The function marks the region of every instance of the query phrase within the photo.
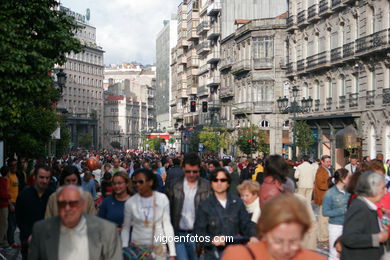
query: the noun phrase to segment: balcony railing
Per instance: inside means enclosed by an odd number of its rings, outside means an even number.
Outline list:
[[[370,90],[366,92],[366,105],[374,105],[375,103],[375,90]]]
[[[317,56],[319,55],[316,55],[318,54],[314,55],[307,57],[307,68],[311,68],[317,65]]]
[[[209,78],[206,81],[208,87],[214,86],[216,85],[220,85],[220,77],[218,76],[213,76]]]
[[[208,21],[204,21],[200,23],[197,27],[197,33],[200,34],[204,32],[207,32],[210,28],[210,22]]]
[[[237,62],[232,65],[232,73],[235,74],[243,73],[251,70],[251,60],[249,59],[245,59]]]
[[[308,8],[308,19],[310,19],[314,17],[318,14],[318,5],[316,4],[313,5]]]
[[[220,30],[219,26],[214,26],[209,30],[207,38],[209,40],[215,40],[219,38],[217,37],[219,37],[221,33],[220,34]]]
[[[325,64],[328,62],[327,53],[329,52],[325,51],[318,54],[318,65]]]
[[[339,48],[332,49],[331,52],[331,62],[335,62],[341,60],[342,56],[342,50],[343,48],[341,47],[337,47]]]
[[[368,35],[368,36],[363,37],[356,40],[356,51],[357,53],[365,51],[371,48],[372,39],[372,35]]]
[[[305,60],[303,59],[299,60],[297,62],[297,71],[303,71],[305,68]]]
[[[343,46],[343,57],[344,59],[350,57],[354,55],[355,45],[355,43],[353,42],[345,44]]]
[[[299,24],[305,21],[306,17],[306,10],[303,10],[299,12],[297,18],[297,23]]]
[[[332,97],[328,97],[327,99],[326,97],[326,108],[327,110],[331,110],[332,108],[333,100],[332,102]]]
[[[288,17],[287,20],[287,26],[288,28],[292,27],[295,23],[295,15],[292,15]]]
[[[359,97],[358,93],[350,93],[349,96],[349,107],[357,107],[358,105],[358,97]]]
[[[253,61],[255,70],[256,69],[268,68],[273,67],[273,64],[274,60],[272,56],[272,58],[266,57],[264,58],[254,58]]]
[[[382,96],[383,100],[382,99],[383,103],[384,104],[390,104],[390,88],[384,88],[382,94],[383,92]]]
[[[217,0],[216,1],[209,5],[207,9],[207,14],[208,16],[212,16],[218,14],[220,11],[222,7],[221,1]]]
[[[293,63],[291,62],[289,63],[287,63],[287,73],[289,74],[293,73]]]
[[[212,51],[212,53],[208,55],[207,60],[208,58],[207,63],[216,63],[220,61],[220,52],[218,51]]]
[[[196,46],[197,55],[198,54],[204,54],[210,51],[211,45],[210,47],[210,43],[209,41],[205,41],[201,43]]]
[[[220,97],[224,98],[234,96],[234,91],[233,87],[229,86],[222,87],[222,85],[219,93]]]
[[[345,107],[346,100],[346,96],[344,94],[343,96],[339,96],[339,107],[340,109],[344,109]]]
[[[203,64],[205,65],[200,66],[198,70],[198,75],[201,75],[207,72],[208,72],[209,68],[209,65],[207,64]]]
[[[320,99],[316,99],[314,103],[315,103],[315,111],[319,111],[320,105]]]
[[[329,2],[329,0],[321,0],[319,4],[319,14],[322,14],[330,9]]]
[[[389,43],[390,43],[390,28],[389,30],[385,29],[385,30],[380,31],[373,34],[372,35],[372,47],[374,47],[374,48],[383,46]]]
[[[203,86],[199,86],[197,89],[197,95],[199,96],[203,96],[208,95],[208,89],[204,84]]]

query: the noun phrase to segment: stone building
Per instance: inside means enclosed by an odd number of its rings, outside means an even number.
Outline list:
[[[312,97],[314,102],[311,112],[307,114],[301,114],[300,119],[306,121],[311,126],[315,139],[314,156],[325,154],[331,155],[334,159],[336,168],[344,166],[346,157],[352,152],[363,156],[367,155],[374,158],[377,153],[383,153],[386,159],[390,159],[390,123],[389,119],[390,89],[389,49],[390,15],[389,1],[356,0],[289,0],[288,37],[289,59],[287,67],[288,76],[292,84],[299,86],[300,90],[300,98]]]

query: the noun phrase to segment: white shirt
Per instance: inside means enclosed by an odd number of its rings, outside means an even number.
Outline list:
[[[226,208],[227,200],[220,200],[218,199],[219,202],[223,208]]]
[[[144,221],[146,221],[151,224],[153,221],[153,196],[146,198],[140,196],[140,215],[143,216]]]
[[[102,175],[102,171],[101,169],[97,169],[92,172],[92,173],[95,177],[95,179],[99,184],[100,186],[101,182]]]
[[[65,227],[61,225],[60,229],[59,250],[58,255],[58,260],[66,260],[85,259],[89,259],[89,250],[87,230],[86,219],[82,216],[79,223],[76,227],[70,229]]]
[[[195,197],[197,190],[197,183],[192,187],[190,187],[188,182],[185,177],[184,180],[183,184],[184,196],[184,200],[179,225],[180,229],[187,230],[192,230],[195,220]]]
[[[316,173],[316,167],[311,164],[310,163],[305,161],[297,167],[294,176],[297,179],[299,179],[297,184],[299,188],[313,188],[314,186],[315,179]]]

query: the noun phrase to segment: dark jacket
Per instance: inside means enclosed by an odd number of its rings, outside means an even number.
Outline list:
[[[184,192],[183,187],[184,179],[184,175],[179,179],[177,179],[173,184],[172,182],[168,185],[165,186],[165,193],[169,199],[170,205],[170,211],[171,221],[176,234],[179,229],[179,225],[181,217],[181,213],[183,208],[184,198]],[[205,199],[208,198],[211,193],[211,190],[209,181],[199,177],[197,187],[197,191],[195,197],[195,213],[197,212],[198,206],[202,204]]]
[[[236,237],[240,235],[248,238],[256,235],[256,224],[252,222],[243,202],[239,197],[228,193],[227,198],[226,208],[224,208],[213,194],[199,206],[196,216],[194,227],[194,233],[201,237],[210,236],[210,242],[201,243],[207,252],[213,249],[211,242],[213,237],[223,235]]]
[[[170,169],[168,170],[165,183],[165,187],[166,186],[172,185],[170,184],[173,183],[178,179],[183,177],[184,176],[184,172],[180,166],[176,165],[175,165]]]
[[[378,220],[377,212],[368,207],[367,203],[360,197],[359,197],[353,201],[346,213],[342,237],[342,242],[343,246],[340,260],[379,260],[384,252],[384,244],[375,243],[378,237],[372,235],[379,233],[380,231]]]
[[[245,180],[252,180],[252,176],[254,172],[255,171],[251,168],[248,167],[244,168],[241,172],[240,179],[240,183],[241,183]]]

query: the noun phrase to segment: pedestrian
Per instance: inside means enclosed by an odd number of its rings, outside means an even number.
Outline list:
[[[100,205],[98,216],[109,221],[113,222],[117,226],[117,230],[121,231],[123,225],[124,211],[124,206],[125,202],[129,199],[131,195],[130,184],[130,180],[126,172],[121,172],[114,174],[112,185],[113,187],[113,195],[106,197]]]
[[[238,168],[235,162],[229,162],[226,168],[229,173],[231,177],[231,181],[230,185],[229,192],[234,195],[238,195],[237,186],[238,186],[240,181],[240,177],[238,173]]]
[[[294,176],[297,181],[297,184],[298,188],[297,193],[302,195],[310,202],[312,201],[312,197],[316,172],[316,168],[310,163],[309,162],[310,157],[306,155],[302,157],[302,161],[304,161],[298,166],[297,167]]]
[[[349,157],[349,164],[345,165],[345,167],[344,168],[348,170],[349,173],[354,174],[356,172],[358,164],[358,156],[355,154],[351,154]]]
[[[178,158],[174,158],[172,161],[173,164],[171,168],[168,170],[166,179],[165,184],[165,186],[170,186],[170,183],[173,183],[178,179],[182,178],[184,175],[183,169],[181,168],[180,163],[180,159]]]
[[[267,260],[325,260],[325,257],[311,250],[301,248],[301,243],[305,234],[309,229],[311,224],[309,215],[304,204],[297,198],[293,194],[283,195],[271,199],[264,207],[261,216],[257,225],[259,242],[244,246],[240,245],[229,246],[225,251],[221,260],[252,260],[256,259]]]
[[[157,176],[155,176],[156,178],[157,186],[156,191],[160,192],[164,192],[164,183],[161,176],[158,173],[158,169],[159,169],[157,164],[155,163],[153,163],[151,167],[152,172]]]
[[[113,162],[113,165],[112,169],[111,167],[109,171],[112,175],[118,172],[127,171],[122,167],[120,165],[120,160],[118,158],[114,158],[112,162]]]
[[[336,171],[333,178],[334,180],[334,184],[326,193],[323,199],[323,209],[322,215],[329,218],[328,226],[329,242],[329,250],[330,248],[329,260],[337,260],[339,259],[336,248],[334,246],[337,238],[341,236],[344,220],[344,216],[347,210],[348,200],[349,202],[350,194],[346,191],[346,187],[347,187],[352,174],[347,169],[341,168]]]
[[[9,246],[7,239],[8,217],[8,215],[10,195],[8,191],[8,181],[6,177],[9,172],[9,170],[8,166],[3,166],[0,170],[1,175],[0,176],[0,248],[5,248]]]
[[[103,198],[107,197],[112,195],[112,188],[113,190],[112,183],[112,174],[109,172],[105,172],[101,181],[101,192],[103,196]]]
[[[86,191],[90,193],[94,201],[95,200],[97,199],[96,192],[96,187],[94,179],[93,180],[91,171],[87,170],[85,172],[84,170],[84,175],[81,180],[81,185],[84,191]]]
[[[241,183],[246,180],[252,180],[252,175],[254,174],[254,170],[255,166],[251,161],[250,163],[248,163],[246,167],[242,169],[240,176],[240,183]]]
[[[260,205],[258,194],[260,190],[260,184],[257,182],[249,180],[245,180],[242,184],[238,185],[237,189],[240,195],[240,196],[244,203],[249,214],[250,214],[251,220],[256,224],[261,214]]]
[[[175,244],[176,248],[177,258],[184,260],[192,260],[197,259],[197,255],[195,247],[195,240],[188,240],[188,237],[194,237],[193,229],[196,213],[199,207],[207,197],[211,194],[210,183],[199,176],[201,161],[197,154],[193,153],[189,153],[184,156],[183,165],[184,175],[168,185],[165,186],[165,192],[169,200],[171,221],[176,235],[180,237],[180,241]]]
[[[8,188],[10,199],[8,217],[8,224],[7,237],[9,245],[13,248],[20,248],[20,245],[15,243],[15,237],[14,239],[15,234],[16,226],[15,207],[17,198],[19,194],[19,181],[17,175],[17,161],[12,158],[7,161],[7,164],[9,168],[9,172],[6,177],[8,181]]]
[[[357,184],[356,189],[358,196],[352,203],[346,212],[345,219],[343,226],[343,231],[341,240],[343,245],[340,260],[380,260],[385,251],[385,243],[388,239],[389,235],[388,232],[382,229],[381,224],[378,219],[377,208],[376,204],[382,199],[386,192],[385,177],[383,174],[368,172],[364,172],[360,177]]]
[[[156,176],[151,170],[143,168],[134,172],[132,180],[133,184],[136,189],[137,193],[125,202],[124,224],[121,232],[122,242],[122,247],[125,248],[125,259],[147,259],[166,260],[168,254],[172,260],[176,255],[174,240],[168,240],[169,254],[163,240],[157,241],[156,238],[160,236],[160,239],[173,237],[174,233],[172,225],[170,221],[169,206],[169,202],[165,194],[159,192],[155,192],[156,186]],[[130,230],[132,227],[131,236],[130,240]]]
[[[203,203],[201,203],[196,214],[194,229],[194,233],[199,237],[210,237],[210,242],[205,241],[198,243],[204,248],[204,259],[206,260],[219,259],[227,245],[226,237],[231,236],[237,239],[239,235],[253,242],[257,242],[256,233],[256,225],[251,219],[241,199],[228,193],[229,185],[231,180],[228,172],[222,168],[218,168],[210,174],[211,182],[211,188],[213,192]]]
[[[61,174],[59,182],[59,186],[70,185],[74,185],[81,186],[81,178],[77,167],[70,165],[65,167]],[[58,215],[57,197],[54,192],[49,198],[45,214],[45,218],[50,218]],[[85,199],[86,204],[85,213],[91,215],[96,215],[96,210],[93,198],[89,192],[84,191],[83,196]]]
[[[29,253],[29,260],[73,260],[77,259],[102,260],[123,260],[119,235],[116,231],[115,225],[107,221],[97,217],[83,214],[86,203],[82,187],[71,185],[66,185],[58,189],[56,193],[59,212],[59,215],[52,218],[40,221],[35,224],[33,228],[31,244],[31,249]]]
[[[327,155],[321,156],[321,165],[318,169],[316,173],[314,188],[314,203],[319,206],[318,227],[318,241],[323,242],[327,241],[329,239],[328,232],[328,218],[322,215],[323,210],[322,209],[322,201],[324,196],[326,192],[329,188],[329,180],[332,176],[330,171],[331,161],[331,157]]]
[[[49,186],[49,184],[51,177],[50,169],[46,166],[42,165],[37,165],[34,170],[35,182],[34,186],[28,187],[24,190],[21,193],[18,197],[15,208],[16,222],[20,230],[21,252],[23,260],[26,260],[28,256],[28,247],[29,243],[28,240],[31,234],[34,223],[40,220],[44,219],[46,207],[50,196],[54,191]]]

